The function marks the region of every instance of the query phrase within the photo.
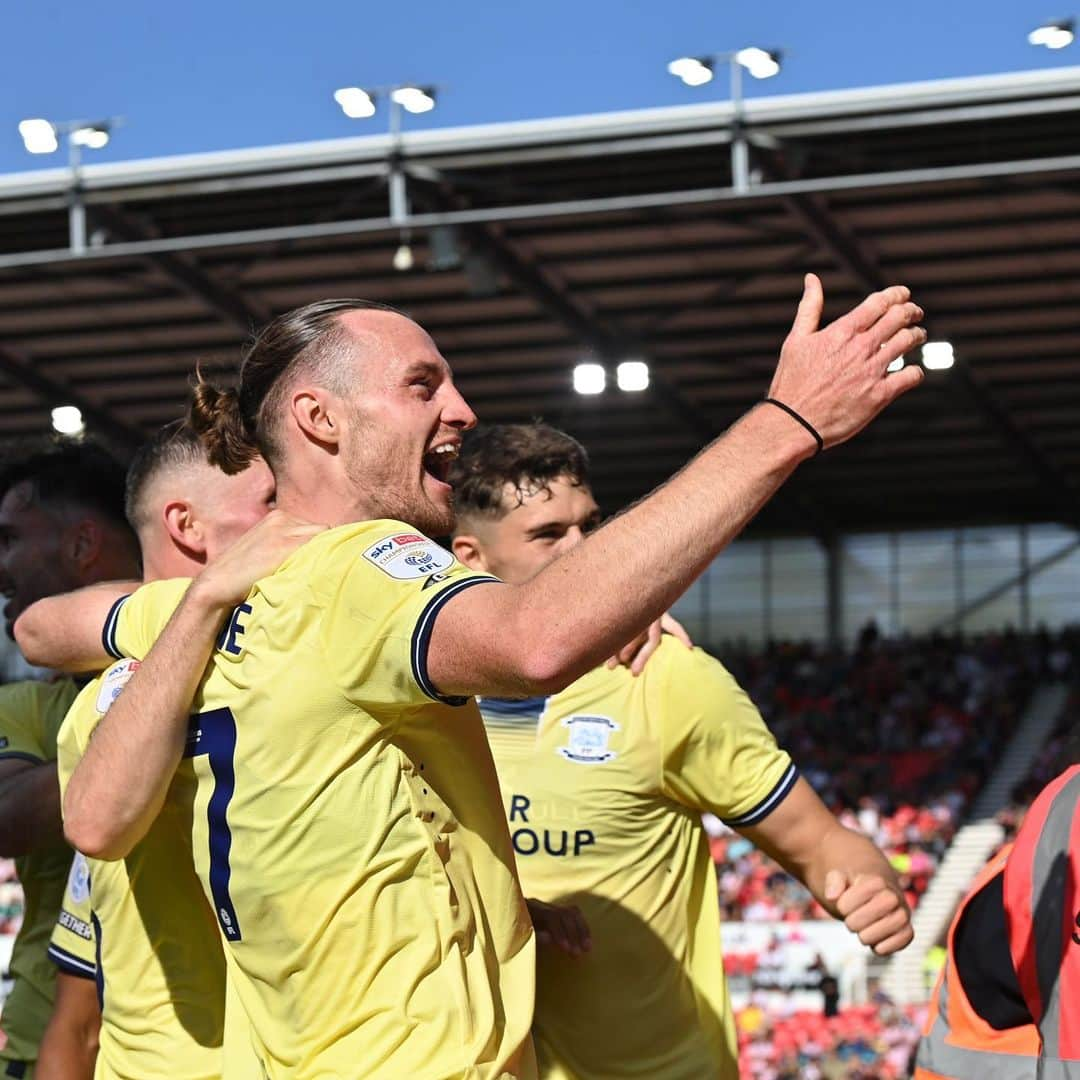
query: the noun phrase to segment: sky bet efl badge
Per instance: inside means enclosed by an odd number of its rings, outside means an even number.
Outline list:
[[[593,715],[575,715],[562,720],[562,725],[569,729],[568,745],[557,748],[559,754],[569,761],[585,764],[605,763],[615,758],[616,753],[608,748],[610,735],[619,729],[619,725],[608,717]]]
[[[433,542],[417,534],[404,533],[386,537],[365,551],[363,557],[391,577],[400,580],[420,579],[434,573],[448,569],[455,562],[452,554]]]
[[[101,678],[101,683],[95,707],[100,715],[107,712],[133,674],[140,667],[140,661],[132,659],[122,659],[105,671]]]

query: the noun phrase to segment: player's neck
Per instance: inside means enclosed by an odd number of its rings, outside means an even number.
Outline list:
[[[342,525],[369,520],[382,515],[359,494],[354,490],[342,490],[342,485],[335,484],[332,477],[321,483],[312,476],[309,483],[297,483],[287,479],[279,479],[276,494],[276,507],[303,520],[333,528]]]
[[[169,543],[167,546],[148,545],[143,548],[143,581],[148,582],[183,577],[193,577],[199,574],[204,567],[203,563],[187,556]]]

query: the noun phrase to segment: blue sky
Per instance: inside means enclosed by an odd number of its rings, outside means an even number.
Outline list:
[[[1026,44],[1026,32],[1045,18],[1080,13],[1080,0],[912,0],[894,5],[863,0],[669,0],[647,3],[636,0],[457,0],[396,0],[381,5],[363,0],[264,0],[186,0],[178,5],[141,0],[9,0],[4,6],[4,61],[0,68],[0,174],[60,164],[60,160],[26,155],[15,126],[27,115],[57,119],[122,114],[128,122],[105,151],[87,153],[87,161],[109,161],[381,132],[386,118],[349,122],[330,98],[336,86],[414,80],[444,85],[438,109],[425,117],[409,117],[408,128],[460,125],[696,102],[725,96],[724,82],[692,90],[667,75],[664,64],[674,56],[755,45],[787,47],[788,57],[781,75],[763,84],[748,80],[747,94],[788,93],[1080,64],[1080,42],[1055,54]]]

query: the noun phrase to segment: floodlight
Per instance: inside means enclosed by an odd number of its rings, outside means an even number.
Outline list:
[[[713,63],[708,59],[684,57],[671,61],[667,66],[668,73],[682,80],[687,86],[700,86],[709,82],[714,78]]]
[[[1042,46],[1052,50],[1061,49],[1071,44],[1075,38],[1075,20],[1069,19],[1045,23],[1029,33],[1028,40],[1031,45]]]
[[[573,387],[578,394],[587,395],[595,395],[603,392],[606,385],[606,373],[603,366],[596,363],[582,363],[575,366],[573,373]]]
[[[640,360],[630,360],[619,363],[616,370],[616,378],[619,389],[625,392],[635,392],[642,391],[648,388],[650,379],[648,363]]]
[[[922,348],[922,363],[924,368],[928,370],[947,370],[953,366],[955,360],[953,346],[948,341],[926,342]]]
[[[435,93],[434,88],[430,87],[423,88],[415,86],[401,86],[391,91],[391,99],[409,112],[414,114],[425,113],[432,110],[435,106]]]
[[[408,243],[401,243],[395,252],[392,261],[393,268],[397,271],[402,272],[406,272],[412,269],[414,265],[414,257],[412,249]]]
[[[893,360],[886,369],[887,373],[895,373],[903,369],[905,365],[905,358],[902,356]]]
[[[755,78],[763,79],[775,76],[779,73],[781,54],[776,51],[769,51],[756,47],[748,47],[735,52],[735,61],[743,67]]]
[[[78,407],[70,405],[54,407],[51,412],[52,426],[56,432],[66,435],[78,435],[84,431],[85,426],[81,412]]]
[[[374,99],[370,93],[358,87],[346,87],[335,90],[333,97],[347,117],[355,119],[369,118],[375,114],[376,108]]]
[[[55,152],[58,148],[58,143],[56,129],[49,121],[39,118],[22,120],[17,126],[27,151],[33,154],[45,154]]]
[[[108,127],[104,125],[89,125],[71,130],[69,137],[72,143],[92,149],[102,149],[109,143],[110,133]]]

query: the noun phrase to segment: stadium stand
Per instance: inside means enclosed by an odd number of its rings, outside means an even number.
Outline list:
[[[1077,641],[1075,633],[1022,635],[1011,632],[969,638],[939,635],[921,639],[882,640],[875,626],[865,628],[857,648],[848,654],[808,644],[779,643],[760,653],[733,652],[724,659],[754,699],[772,729],[828,805],[847,826],[863,831],[885,850],[904,881],[913,907],[924,893],[963,816],[1013,732],[1036,681],[1069,676],[1076,664]],[[788,921],[825,916],[807,892],[766,857],[716,822],[709,823],[725,918],[755,921]]]
[[[999,520],[1076,524],[1066,479],[1077,463],[1074,286],[1080,267],[1078,68],[1060,71],[750,102],[747,119],[761,176],[754,193],[734,199],[722,171],[731,113],[722,105],[407,135],[402,148],[416,210],[417,274],[397,274],[390,259],[400,234],[385,217],[388,141],[380,137],[87,168],[83,186],[95,228],[93,250],[75,259],[66,248],[69,177],[65,169],[1,180],[0,303],[0,434],[21,436],[44,428],[54,399],[79,402],[89,423],[126,448],[176,412],[196,360],[212,371],[233,366],[238,336],[273,312],[312,296],[361,292],[409,308],[443,342],[464,391],[486,419],[517,420],[542,412],[593,447],[597,492],[607,510],[640,495],[756,398],[790,318],[789,293],[800,271],[832,260],[829,298],[839,305],[894,273],[916,284],[961,358],[950,393],[936,388],[903,404],[858,450],[825,457],[764,514],[764,530],[828,539],[862,530],[949,527]],[[724,650],[725,659],[831,808],[885,846],[919,904],[1039,682],[1075,676],[1078,646],[1075,633],[884,639],[868,632],[851,653],[816,643]],[[827,972],[810,963],[803,974],[821,1008],[780,1007],[760,995],[738,1013],[742,1075],[763,1080],[901,1077],[918,1033],[919,1006],[895,1006],[882,995],[825,1017]],[[792,879],[715,823],[712,844],[725,920],[747,924],[806,923],[822,913]],[[641,345],[655,367],[655,397],[608,397],[601,414],[568,399],[568,367],[583,345],[615,355],[628,340]],[[1050,774],[1080,703],[1077,696],[998,821],[1007,832],[1018,825],[1026,802]],[[0,863],[0,935],[17,927],[22,908],[9,863]],[[429,227],[454,228],[465,253],[453,267],[433,265]],[[761,954],[748,950],[727,955],[728,972],[753,988]],[[840,640],[842,585],[823,596],[822,633]]]

